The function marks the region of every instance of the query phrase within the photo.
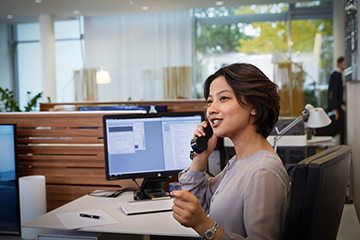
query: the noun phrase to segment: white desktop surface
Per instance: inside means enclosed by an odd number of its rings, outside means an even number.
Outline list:
[[[172,216],[173,211],[154,213],[133,215],[129,216],[125,215],[118,203],[121,200],[132,200],[133,194],[132,192],[126,192],[115,198],[103,198],[86,195],[45,214],[24,224],[23,227],[48,229],[59,230],[67,230],[56,215],[56,214],[70,212],[83,211],[97,209],[101,209],[119,222],[119,224],[96,227],[79,229],[78,231],[110,233],[135,234],[144,235],[178,236],[181,237],[200,237],[193,229],[181,226]]]

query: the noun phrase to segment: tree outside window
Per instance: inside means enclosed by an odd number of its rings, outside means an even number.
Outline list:
[[[237,8],[225,8],[198,10],[194,10],[194,16],[198,18],[216,19],[227,18],[240,15],[259,14],[259,21],[248,22],[240,22],[228,24],[197,24],[196,33],[196,57],[197,71],[196,90],[197,98],[202,98],[202,84],[208,75],[212,73],[222,66],[234,62],[249,62],[255,64],[272,80],[274,75],[271,65],[271,57],[276,51],[284,57],[284,62],[297,64],[302,67],[302,89],[304,97],[304,104],[309,103],[326,109],[327,103],[327,82],[332,70],[333,50],[332,19],[303,19],[291,21],[291,39],[289,39],[289,30],[288,21],[260,21],[267,17],[272,18],[274,13],[280,15],[289,11],[289,4],[281,3],[278,4],[242,6]],[[319,7],[322,3],[318,1],[298,4],[297,7]],[[291,48],[291,55],[288,53]],[[303,109],[304,105],[298,108]]]

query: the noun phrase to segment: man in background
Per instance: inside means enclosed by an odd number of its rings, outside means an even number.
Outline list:
[[[333,111],[335,114],[335,121],[333,129],[333,136],[340,134],[340,144],[345,144],[345,114],[344,112],[345,104],[343,100],[343,90],[342,71],[344,71],[345,65],[344,57],[342,56],[337,58],[337,66],[331,75],[329,80],[328,95],[328,112]]]

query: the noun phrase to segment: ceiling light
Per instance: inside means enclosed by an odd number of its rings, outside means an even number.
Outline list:
[[[221,6],[225,3],[222,1],[217,1],[214,3],[218,6]]]
[[[75,10],[73,13],[73,14],[78,15],[80,14],[80,11]]]
[[[39,3],[38,4],[42,3],[42,0],[35,0],[35,3]]]
[[[129,1],[129,4],[132,5],[133,3],[133,1]]]
[[[147,6],[143,6],[142,9],[143,10],[145,11],[149,9],[148,8]]]
[[[9,14],[7,15],[7,19],[13,19],[13,16]]]

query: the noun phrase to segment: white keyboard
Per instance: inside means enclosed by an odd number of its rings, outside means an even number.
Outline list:
[[[165,198],[167,199],[151,200],[142,200],[126,202],[119,202],[119,204],[126,215],[132,215],[134,214],[149,213],[166,211],[170,211],[172,210],[173,202],[174,199],[170,198]]]

